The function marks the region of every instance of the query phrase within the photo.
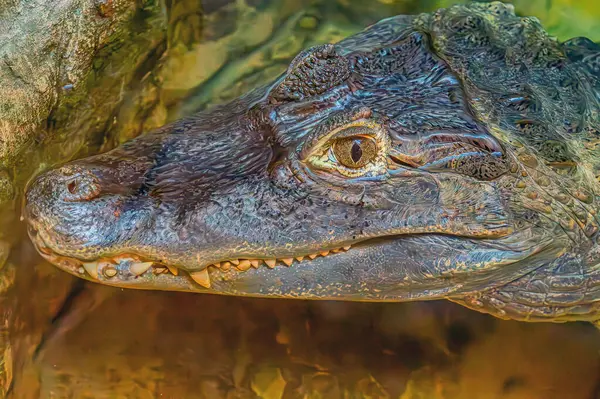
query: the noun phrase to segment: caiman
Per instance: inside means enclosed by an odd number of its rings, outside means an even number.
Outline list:
[[[277,80],[224,105],[205,110],[143,135],[105,153],[66,163],[37,176],[28,185],[23,215],[40,255],[66,272],[97,282],[120,287],[250,296],[357,301],[408,301],[446,299],[504,319],[559,322],[600,320],[600,251],[598,230],[600,203],[600,45],[582,37],[560,42],[546,33],[536,18],[515,16],[512,6],[496,2],[456,6],[426,14],[391,17],[337,43],[319,45],[300,52]]]

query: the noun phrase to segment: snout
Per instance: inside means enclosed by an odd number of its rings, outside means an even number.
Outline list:
[[[23,218],[27,223],[31,237],[39,236],[51,249],[67,254],[76,255],[75,251],[90,252],[90,247],[94,247],[105,241],[108,234],[118,221],[119,207],[121,196],[117,193],[120,185],[114,178],[120,172],[110,165],[105,166],[88,163],[74,162],[45,172],[33,179],[27,187],[23,212]]]
[[[92,170],[75,165],[66,165],[64,166],[44,173],[36,178],[28,191],[28,201],[35,200],[34,196],[51,197],[58,201],[71,202],[90,200],[96,198],[100,193],[100,185],[98,177]]]
[[[92,200],[100,195],[100,185],[97,177],[93,172],[74,165],[68,165],[45,172],[35,178],[28,186],[26,191],[25,202],[23,209],[23,219],[27,221],[29,225],[29,229],[38,229],[47,223],[47,219],[58,204],[71,203]]]

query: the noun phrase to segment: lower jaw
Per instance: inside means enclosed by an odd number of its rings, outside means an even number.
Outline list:
[[[47,260],[73,275],[104,284],[124,288],[212,293],[242,296],[314,299],[332,299],[356,301],[403,301],[447,298],[501,285],[540,266],[528,258],[541,252],[552,254],[553,248],[548,249],[543,245],[504,252],[499,258],[497,248],[491,247],[487,251],[484,243],[466,240],[458,250],[460,254],[478,251],[480,257],[489,253],[490,261],[475,270],[464,270],[464,262],[457,256],[451,256],[445,261],[441,249],[447,250],[460,241],[455,237],[434,236],[439,243],[432,245],[428,236],[411,236],[373,242],[358,243],[349,251],[345,249],[326,251],[314,257],[302,256],[277,260],[274,265],[258,259],[234,259],[214,264],[201,271],[191,273],[156,262],[146,261],[137,255],[129,254],[87,262],[72,258],[64,257],[53,252],[42,242],[33,238],[39,251]],[[428,260],[433,260],[438,265],[445,265],[444,269],[429,268]]]

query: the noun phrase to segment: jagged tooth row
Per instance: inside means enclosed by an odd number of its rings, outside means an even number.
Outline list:
[[[294,261],[302,262],[305,258],[309,258],[312,260],[319,256],[326,256],[332,253],[337,253],[348,250],[352,247],[350,245],[339,248],[306,255],[287,258],[269,259],[233,259],[228,261],[211,264],[209,267],[215,267],[224,271],[230,270],[232,266],[239,271],[246,271],[251,267],[258,268],[263,261],[265,265],[270,268],[274,268],[278,262],[280,262],[288,267],[292,265]]]
[[[83,262],[80,270],[81,274],[86,272],[94,278],[98,279],[100,273],[107,278],[115,277],[119,272],[116,266],[120,263],[125,261],[129,262],[129,271],[136,276],[141,276],[152,268],[152,272],[157,275],[170,273],[176,276],[180,273],[176,267],[152,262],[144,262],[137,258],[125,256],[125,255],[108,260],[102,260],[94,262]],[[288,267],[293,264],[294,260],[301,262],[307,257],[312,260],[319,256],[326,256],[332,253],[336,253],[349,250],[352,246],[348,245],[338,249],[323,251],[303,256],[297,256],[293,258],[269,259],[262,260],[256,259],[234,259],[227,261],[215,263],[209,266],[218,268],[223,271],[229,271],[233,265],[237,271],[248,271],[251,267],[258,268],[262,261],[268,267],[273,269],[279,260]],[[190,275],[195,282],[206,288],[210,288],[211,284],[208,268],[195,272],[191,272]]]
[[[254,259],[235,259],[228,261],[216,263],[208,266],[219,268],[220,270],[227,271],[231,269],[232,265],[239,271],[246,271],[251,267],[258,268],[261,262],[264,262],[266,266],[272,269],[276,266],[277,262],[280,261],[288,267],[292,265],[295,258],[298,262],[302,262],[306,256],[312,260],[319,256],[326,256],[331,253],[336,253],[349,250],[352,246],[348,245],[340,248],[329,251],[323,251],[303,256],[298,256],[294,258],[268,259],[264,260]],[[203,270],[195,272],[191,272],[190,275],[195,282],[201,286],[207,289],[211,287],[210,274],[209,276],[208,268],[203,269]]]

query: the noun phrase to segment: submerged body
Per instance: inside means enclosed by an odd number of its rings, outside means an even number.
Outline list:
[[[598,193],[600,126],[600,47],[583,37],[560,43],[546,34],[535,19],[515,17],[510,5],[492,3],[453,7],[436,13],[388,18],[339,43],[307,49],[293,60],[287,72],[271,85],[256,90],[224,106],[189,117],[142,136],[107,153],[75,161],[40,175],[29,185],[24,213],[33,242],[44,257],[68,272],[106,284],[133,288],[208,292],[238,295],[367,301],[402,301],[446,298],[499,317],[533,321],[600,320],[600,249],[598,245]]]

